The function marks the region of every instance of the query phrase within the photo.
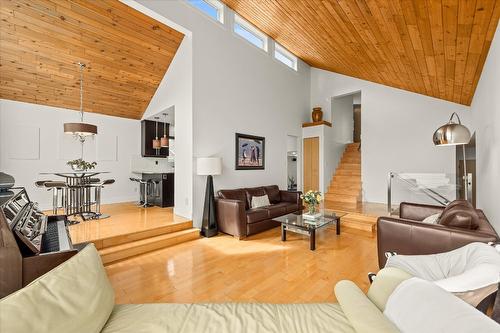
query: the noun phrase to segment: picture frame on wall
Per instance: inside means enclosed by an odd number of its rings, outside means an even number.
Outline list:
[[[265,138],[263,137],[237,133],[235,135],[235,170],[265,170]]]

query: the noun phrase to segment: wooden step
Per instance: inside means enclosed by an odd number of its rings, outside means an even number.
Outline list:
[[[335,175],[333,178],[333,182],[340,184],[348,183],[349,184],[361,184],[361,180],[360,177],[353,177],[349,175]]]
[[[326,195],[330,194],[341,195],[359,195],[361,191],[361,186],[358,186],[350,188],[344,187],[334,186],[330,186]]]
[[[359,200],[359,196],[358,194],[352,195],[340,194],[342,195],[328,193],[326,194],[325,195],[325,200],[340,202],[345,203],[357,203]]]
[[[353,163],[341,162],[338,167],[337,170],[354,170],[361,171],[361,164],[359,163]]]
[[[138,240],[114,246],[104,248],[98,251],[104,264],[108,264],[134,256],[156,250],[192,240],[200,238],[200,230],[196,228],[192,228],[175,232]]]
[[[324,203],[324,208],[329,209],[342,211],[349,210],[355,210],[358,205],[357,201],[356,203],[351,203],[341,202],[329,200],[325,200]]]
[[[347,176],[354,176],[360,178],[361,176],[361,170],[349,169],[337,169],[335,173],[336,176],[346,175]]]
[[[98,240],[98,241],[93,242],[97,249],[102,249],[108,247],[119,245],[139,240],[184,230],[193,228],[192,221],[186,221],[184,222],[174,223],[166,225],[151,229],[120,235],[115,236]]]
[[[377,217],[363,215],[363,214],[354,213],[350,213],[345,216],[341,218],[341,226],[354,229],[361,230],[373,233],[376,229]]]

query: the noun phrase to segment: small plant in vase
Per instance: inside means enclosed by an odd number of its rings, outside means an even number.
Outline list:
[[[80,158],[81,159],[72,160],[67,162],[67,165],[71,166],[71,168],[75,171],[86,171],[90,169],[94,169],[96,167],[97,163],[95,162],[87,162]]]
[[[302,195],[301,194],[301,198],[307,206],[308,208],[308,214],[310,215],[314,215],[318,212],[317,207],[323,199],[321,192],[309,190],[309,191]]]

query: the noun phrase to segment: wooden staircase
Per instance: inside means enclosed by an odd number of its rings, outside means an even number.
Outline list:
[[[325,196],[325,208],[331,209],[340,212],[349,213],[341,218],[341,222],[343,226],[350,228],[371,232],[375,231],[377,216],[360,212],[360,204],[362,191],[361,174],[361,154],[359,150],[360,143],[352,143],[347,145],[340,162],[331,181]]]
[[[327,192],[325,195],[325,207],[332,209],[339,208],[348,208],[355,209],[361,199],[361,155],[359,149],[360,143],[353,143],[347,145],[341,160],[336,170]]]
[[[113,237],[94,243],[99,251],[103,264],[107,265],[127,258],[145,253],[167,247],[200,238],[200,230],[192,227],[192,221],[186,221],[167,225],[144,231],[127,234]]]

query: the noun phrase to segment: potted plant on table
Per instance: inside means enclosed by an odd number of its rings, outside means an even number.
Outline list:
[[[310,216],[311,218],[315,218],[316,215],[320,215],[318,211],[318,207],[317,207],[323,199],[321,192],[309,190],[305,194],[301,195],[301,198],[307,206],[308,210],[308,213],[303,215],[306,217]]]
[[[71,168],[75,171],[86,171],[95,168],[97,164],[94,160],[94,162],[87,162],[80,158],[81,159],[72,160],[67,162],[67,165],[71,166]]]

